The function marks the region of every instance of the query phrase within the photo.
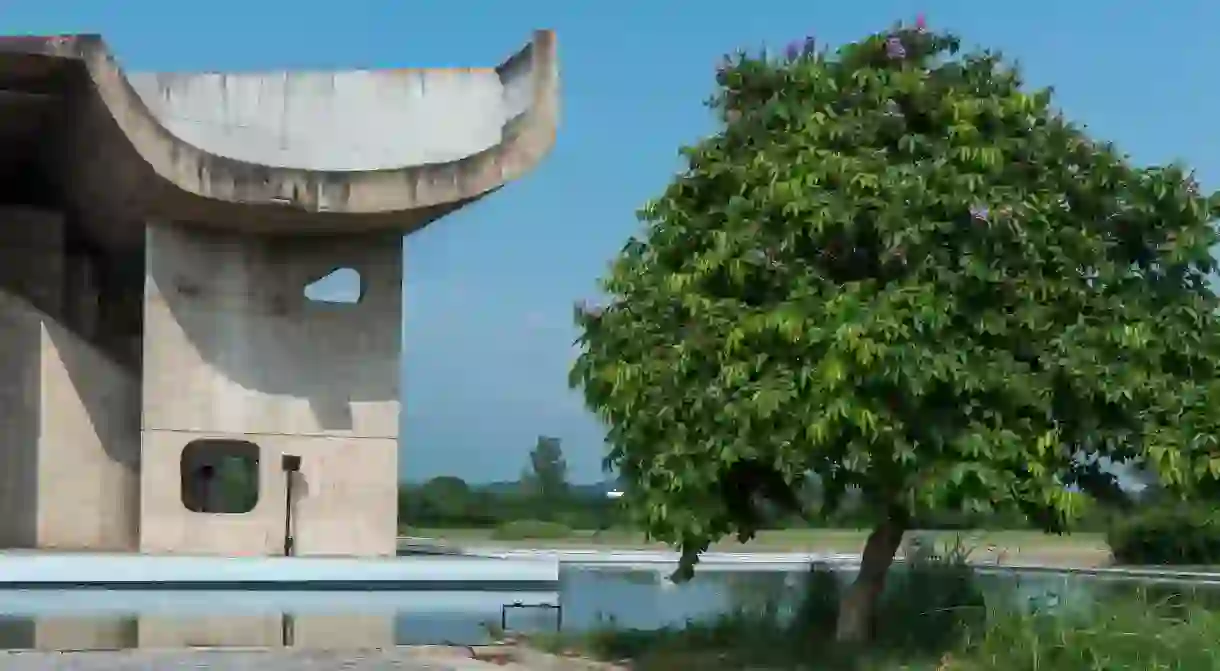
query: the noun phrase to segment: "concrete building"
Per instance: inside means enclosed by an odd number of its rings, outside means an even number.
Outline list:
[[[402,236],[494,191],[536,166],[554,143],[558,111],[558,72],[554,34],[541,30],[527,46],[495,68],[326,72],[125,74],[99,36],[0,37],[0,383],[0,547],[109,550],[214,555],[264,555],[291,554],[381,556],[395,552],[402,258]],[[354,303],[327,303],[306,297],[305,287],[343,268],[360,283]]]

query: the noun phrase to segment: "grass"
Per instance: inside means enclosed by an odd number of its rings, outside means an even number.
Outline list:
[[[1214,644],[1220,635],[1220,614],[1200,604],[1149,599],[1144,593],[1102,600],[1086,614],[1066,616],[1049,613],[997,613],[988,627],[974,636],[966,636],[952,668],[964,671],[1081,671],[1135,669],[1144,670],[1215,671],[1220,668],[1220,649]]]
[[[907,569],[894,572],[880,608],[875,640],[865,650],[837,647],[831,634],[843,583],[825,568],[814,568],[795,604],[770,603],[737,610],[716,619],[653,631],[619,629],[612,624],[581,636],[538,636],[529,642],[544,649],[612,661],[626,661],[638,671],[684,669],[727,671],[731,669],[897,671],[901,669],[949,671],[1220,671],[1220,600],[1189,594],[1169,594],[1114,587],[1095,591],[1092,603],[1054,609],[1019,601],[1015,592],[995,591],[984,595],[961,543],[942,551],[915,557]]]
[[[1102,566],[1109,562],[1109,552],[1102,534],[1082,533],[1060,536],[1049,535],[1034,531],[982,531],[978,532],[928,532],[941,543],[960,536],[966,544],[979,549],[974,558],[983,561],[1001,560],[1008,563],[1045,564],[1068,566]],[[501,547],[598,547],[628,549],[665,548],[662,544],[650,543],[639,533],[615,529],[600,531],[574,530],[565,538],[525,539],[507,541],[493,538],[494,530],[470,529],[407,529],[405,535],[435,539],[455,544],[476,544]],[[763,531],[747,545],[729,541],[716,544],[712,549],[717,551],[744,552],[752,551],[846,553],[860,552],[867,534],[864,530],[827,529],[790,529]]]

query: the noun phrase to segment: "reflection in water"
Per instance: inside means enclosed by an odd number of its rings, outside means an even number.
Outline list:
[[[574,632],[606,625],[646,629],[681,624],[731,610],[773,608],[789,613],[804,590],[805,572],[700,572],[692,582],[676,586],[668,581],[668,571],[563,570],[559,593],[278,592],[32,591],[0,591],[0,648],[73,649],[103,649],[148,647],[273,647],[352,648],[418,644],[475,644],[489,641],[491,629],[500,624],[503,603],[561,603],[563,629]],[[1142,590],[1154,601],[1201,601],[1220,609],[1220,590],[1213,586],[1190,587],[1039,574],[1031,575],[994,574],[977,576],[982,590],[991,598],[1013,599],[1028,608],[1089,609],[1101,597]],[[507,628],[524,633],[555,629],[558,612],[523,607],[507,612]],[[836,577],[845,582],[853,577],[845,572]]]
[[[528,604],[555,604],[560,596],[554,592],[374,592],[204,591],[0,590],[0,648],[46,650],[199,647],[241,647],[376,648],[405,644],[456,642],[481,642],[489,639],[488,624],[500,622],[502,604],[521,602]],[[524,630],[554,629],[554,620],[527,617],[515,618],[511,626]]]

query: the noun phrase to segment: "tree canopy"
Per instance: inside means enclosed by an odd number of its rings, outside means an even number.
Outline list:
[[[545,499],[552,499],[563,496],[567,491],[567,465],[563,455],[561,439],[555,437],[540,435],[529,455],[530,467],[522,476],[522,482],[535,493]]]
[[[865,550],[861,580],[883,578],[912,513],[923,506],[983,510],[1014,505],[1048,532],[1066,529],[1077,488],[1103,497],[1116,489],[1104,463],[1137,461],[1177,488],[1220,471],[1216,445],[1217,300],[1208,283],[1218,200],[1203,195],[1184,166],[1138,167],[1109,143],[1097,141],[1052,106],[1051,90],[1028,90],[1016,68],[992,51],[963,52],[959,37],[903,25],[836,49],[822,49],[810,38],[779,57],[738,53],[718,67],[712,107],[722,122],[715,133],[682,151],[688,165],[640,214],[644,231],[627,242],[604,281],[605,305],[577,309],[582,348],[571,377],[608,428],[609,464],[625,476],[629,506],[653,537],[681,546],[685,570],[713,540],[730,533],[749,539],[759,523],[758,496],[796,505],[794,491],[815,473],[828,503],[850,488],[860,490],[878,525]]]

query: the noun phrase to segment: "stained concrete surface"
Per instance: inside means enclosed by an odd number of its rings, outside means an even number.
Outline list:
[[[154,116],[176,137],[213,154],[254,163],[281,167],[344,171],[375,170],[452,161],[486,150],[502,141],[504,125],[511,119],[504,83],[494,68],[476,69],[174,74],[133,73],[127,78]]]
[[[141,551],[233,555],[276,554],[284,547],[286,475],[281,468],[281,454],[301,456],[301,470],[294,483],[293,519],[296,555],[392,556],[396,548],[402,252],[400,236],[383,234],[321,238],[268,239],[159,223],[147,230],[148,278],[145,291],[141,509]],[[179,469],[181,450],[193,439],[245,440],[259,446],[259,500],[252,512],[239,515],[208,515],[190,512],[181,504]],[[361,299],[355,304],[323,304],[305,298],[304,286],[338,267],[353,267],[362,277]]]

